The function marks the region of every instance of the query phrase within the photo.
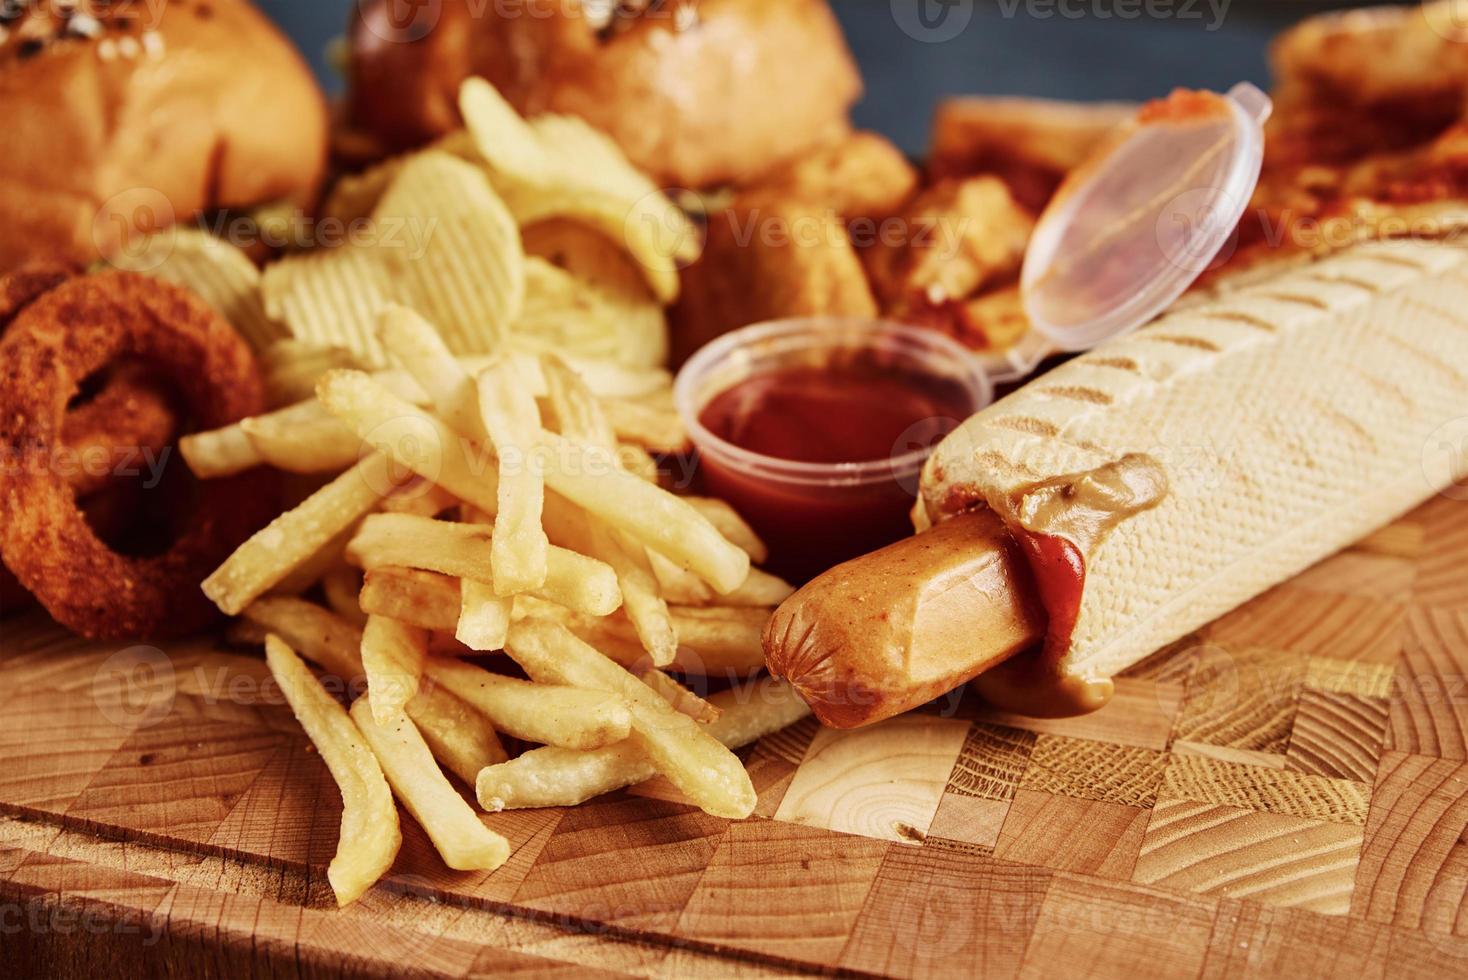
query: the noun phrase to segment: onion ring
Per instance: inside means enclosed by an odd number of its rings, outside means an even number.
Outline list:
[[[262,385],[249,348],[223,319],[185,289],[135,274],[109,271],[64,282],[21,309],[0,341],[0,545],[5,564],[60,624],[94,639],[163,638],[191,634],[218,616],[199,588],[199,582],[268,518],[272,500],[259,472],[200,485],[198,507],[185,520],[174,544],[160,555],[140,558],[121,555],[104,544],[86,521],[67,481],[54,464],[68,405],[83,381],[119,358],[134,357],[155,367],[177,392],[196,426],[212,430],[263,409]]]
[[[140,451],[159,454],[175,434],[178,418],[164,391],[141,365],[116,365],[107,370],[94,397],[70,410],[61,437],[75,465],[69,468],[68,479],[79,499],[103,488],[118,469]],[[0,336],[19,312],[41,296],[81,273],[76,267],[56,262],[36,262],[25,265],[0,278]],[[5,595],[4,580],[0,577],[0,597]],[[6,608],[1,597],[0,609]]]

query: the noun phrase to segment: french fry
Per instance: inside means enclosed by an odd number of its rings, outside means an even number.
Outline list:
[[[539,440],[541,422],[534,395],[522,384],[511,361],[501,359],[482,372],[477,379],[478,403],[483,425],[498,459],[499,486],[492,547],[495,592],[505,597],[538,588],[546,583],[548,540],[542,524],[544,486]]]
[[[527,741],[570,748],[596,748],[625,739],[632,728],[628,705],[616,694],[562,685],[537,684],[494,674],[472,665],[446,658],[437,658],[429,661],[425,671],[431,679],[486,715],[498,730]]]
[[[675,629],[680,631],[680,643],[675,660],[665,668],[679,674],[730,679],[746,678],[765,670],[765,660],[759,633],[738,622],[731,625],[692,621],[679,615],[691,611],[682,607],[670,607]],[[633,626],[623,616],[591,617],[522,595],[516,599],[516,617],[560,624],[619,664],[634,670],[642,670],[651,665],[649,654],[643,647]],[[702,648],[692,645],[681,633],[684,623],[689,623],[689,634],[710,645]],[[762,616],[769,617],[771,610],[760,610]]]
[[[477,452],[470,441],[433,414],[397,396],[367,374],[353,371],[334,371],[324,375],[318,387],[318,396],[325,407],[355,431],[361,438],[419,476],[441,486],[458,498],[492,514],[498,507],[498,478],[487,455]]]
[[[793,586],[776,576],[757,568],[751,568],[744,581],[733,591],[723,595],[717,594],[700,579],[655,552],[650,552],[649,557],[663,595],[672,604],[686,606],[761,607],[777,607],[795,591]]]
[[[263,643],[265,633],[278,634],[295,650],[344,682],[347,691],[358,690],[365,674],[360,656],[362,631],[320,606],[296,598],[274,597],[259,600],[247,609],[235,626],[250,627],[251,637],[233,637]],[[443,688],[429,684],[407,704],[407,714],[420,729],[439,761],[471,785],[480,768],[508,758],[487,717]]]
[[[479,415],[477,394],[472,377],[456,359],[434,327],[425,319],[406,307],[394,305],[384,310],[379,320],[378,335],[380,342],[428,395],[431,403],[452,429],[474,439],[484,439],[484,430]]]
[[[567,366],[560,358],[547,356],[542,362],[542,370],[546,385],[546,398],[556,422],[556,431],[569,438],[593,446],[611,447],[616,445],[616,434],[596,397],[580,376]]]
[[[363,441],[313,399],[268,414],[245,419],[237,424],[261,460],[283,471],[305,474],[338,472],[351,466],[358,460],[364,448]]]
[[[527,620],[513,625],[505,650],[531,677],[542,683],[559,683],[615,693],[625,701],[631,712],[633,740],[680,790],[707,813],[732,819],[743,819],[751,814],[757,798],[749,777],[739,760],[696,722],[677,711],[645,683],[559,625]]]
[[[748,671],[764,661],[762,633],[772,614],[772,609],[754,608],[722,608],[710,609],[673,607],[672,616],[678,634],[681,648],[678,663],[690,672],[707,676],[720,676],[732,669]],[[693,669],[699,661],[704,665],[702,670]]]
[[[644,547],[634,540],[599,524],[559,497],[552,494],[546,501],[561,536],[557,543],[607,563],[615,572],[627,616],[635,630],[637,639],[647,651],[654,665],[665,666],[673,662],[677,654],[678,638],[667,604],[663,601]]]
[[[362,636],[361,657],[368,683],[368,696],[374,715],[381,723],[386,724],[402,713],[407,703],[419,693],[423,667],[427,654],[427,636],[424,630],[379,616],[369,616]]]
[[[388,722],[378,719],[376,710],[361,699],[352,705],[350,715],[385,773],[393,792],[424,829],[447,866],[456,870],[495,870],[509,858],[510,846],[505,838],[487,828],[440,771],[424,739],[409,719],[401,715]]]
[[[685,500],[711,523],[728,540],[747,552],[755,565],[762,565],[769,559],[768,549],[751,526],[726,502],[717,498],[686,496]]]
[[[329,611],[311,602],[293,597],[272,597],[257,600],[243,611],[241,623],[252,624],[264,633],[276,634],[294,650],[344,682],[349,688],[360,683],[365,677],[360,656],[362,631]]]
[[[481,652],[501,650],[507,636],[513,612],[513,597],[497,595],[494,588],[469,579],[460,579],[460,609],[454,629],[456,639],[471,650]]]
[[[461,580],[433,572],[394,566],[383,566],[366,571],[359,599],[360,608],[367,614],[384,616],[428,630],[456,631],[461,611]]]
[[[485,767],[506,761],[508,756],[488,718],[449,692],[439,687],[430,686],[418,694],[407,706],[407,713],[442,766],[472,787],[479,771]]]
[[[476,793],[481,807],[490,811],[532,807],[573,806],[600,795],[644,781],[658,772],[651,761],[634,743],[626,742],[585,753],[549,747],[532,749],[513,760],[483,770],[476,781]],[[810,709],[788,683],[765,676],[759,680],[711,695],[709,701],[721,714],[705,728],[705,732],[731,749],[740,748],[809,716]]]
[[[644,545],[663,554],[682,567],[692,570],[720,593],[732,592],[748,576],[750,556],[724,539],[706,519],[679,498],[618,468],[614,451],[571,441],[552,432],[542,435],[549,450],[545,474],[545,485],[591,514],[627,532]]]
[[[636,675],[645,683],[662,697],[676,710],[699,722],[708,723],[717,719],[721,713],[718,708],[688,689],[668,675],[657,669],[651,669]]]
[[[359,595],[363,584],[361,572],[339,560],[321,576],[322,592],[331,610],[355,626],[364,627],[368,617],[360,608]]]
[[[372,454],[316,492],[298,507],[282,514],[244,543],[201,584],[204,592],[226,615],[236,615],[331,542],[376,505],[395,484],[389,461],[380,454]]]
[[[180,438],[178,444],[179,450],[191,472],[200,479],[213,479],[231,476],[264,464],[264,459],[240,426],[236,424],[219,429],[185,435]]]
[[[509,349],[531,354],[538,358],[554,359],[569,368],[595,396],[602,398],[636,398],[672,389],[673,375],[662,367],[635,367],[610,359],[581,356],[567,352],[557,345],[541,341],[534,337],[518,336],[507,342]]]
[[[696,510],[673,495],[618,469],[614,454],[542,432],[542,439],[550,450],[544,484],[595,515],[631,533],[638,540],[698,574],[721,593],[734,590],[749,575],[749,556],[726,540]],[[317,392],[324,405],[367,441],[414,472],[441,485],[460,498],[489,514],[498,508],[498,478],[478,459],[471,462],[469,447],[443,420],[393,395],[362,372],[334,371],[324,376]]]
[[[688,433],[678,413],[670,407],[666,409],[651,406],[637,401],[620,399],[604,399],[601,404],[607,418],[619,439],[655,452],[674,454],[686,452],[691,449]]]
[[[676,633],[650,564],[646,548],[625,533],[602,525],[556,494],[547,499],[547,507],[560,533],[569,539],[560,543],[610,564],[616,574],[627,614],[655,665],[668,665],[675,658],[678,646]],[[616,436],[599,403],[581,379],[556,358],[546,358],[544,364],[548,400],[561,434],[591,446],[616,447]]]
[[[450,509],[460,506],[458,499],[442,487],[416,476],[413,480],[383,498],[381,508],[384,512],[409,514],[430,518],[437,517]]]
[[[401,845],[401,833],[391,791],[379,764],[345,710],[325,690],[295,653],[277,636],[266,637],[266,657],[270,670],[303,729],[330,771],[342,795],[343,809],[338,849],[328,868],[328,878],[340,907],[356,900],[389,869]]]
[[[363,524],[345,551],[349,561],[369,571],[388,566],[419,568],[495,586],[495,577],[490,557],[492,532],[486,526],[446,522],[399,514],[373,514]],[[607,564],[557,546],[548,550],[548,573],[544,585],[530,592],[534,595],[590,615],[608,615],[622,604],[615,574]]]
[[[364,366],[351,352],[339,347],[319,346],[292,339],[278,340],[264,350],[260,358],[260,366],[264,379],[269,404],[276,407],[290,406],[305,401],[314,401],[316,385],[321,376],[331,369],[358,369]]]

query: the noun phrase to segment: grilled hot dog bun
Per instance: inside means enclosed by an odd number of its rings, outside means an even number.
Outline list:
[[[925,470],[916,521],[933,528],[902,544],[833,570],[787,600],[765,635],[769,666],[801,689],[821,718],[839,726],[889,718],[975,676],[980,693],[1006,710],[1041,716],[1092,710],[1107,702],[1115,674],[1413,508],[1468,471],[1462,456],[1437,452],[1468,412],[1468,250],[1444,242],[1376,242],[1200,301],[1061,366],[971,419],[940,445]],[[1037,639],[1035,603],[1045,612],[1044,639],[1010,659],[1024,638]],[[961,581],[968,568],[985,569],[976,582]],[[994,531],[996,521],[1015,543],[1008,548]],[[1031,572],[1027,579],[1014,567],[1019,554]]]

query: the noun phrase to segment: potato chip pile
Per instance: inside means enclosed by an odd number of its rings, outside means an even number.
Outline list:
[[[763,676],[762,629],[791,586],[755,567],[766,547],[727,504],[666,490],[654,454],[685,452],[688,440],[672,404],[661,306],[676,295],[678,252],[694,235],[686,217],[628,164],[606,138],[571,118],[519,119],[487,84],[470,81],[462,94],[468,132],[341,184],[328,206],[339,215],[362,217],[383,237],[288,255],[259,273],[209,236],[181,231],[131,257],[137,266],[190,285],[246,328],[261,357],[275,411],[181,440],[180,451],[199,478],[218,478],[265,464],[295,475],[299,502],[246,542],[201,586],[228,616],[233,641],[264,644],[270,669],[342,791],[345,809],[330,881],[342,905],[354,900],[390,867],[401,841],[395,799],[421,823],[450,868],[495,869],[511,850],[448,777],[472,787],[482,810],[571,804],[661,775],[692,804],[729,819],[750,815],[756,793],[732,749],[794,722],[809,711],[788,685]],[[347,683],[349,710],[322,683],[333,676]],[[706,697],[705,677],[733,686]]]

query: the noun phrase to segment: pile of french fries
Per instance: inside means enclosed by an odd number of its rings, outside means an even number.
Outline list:
[[[669,382],[664,372],[561,358],[512,346],[471,360],[455,357],[434,325],[405,306],[389,306],[379,317],[377,339],[398,368],[375,372],[338,366],[318,352],[302,351],[291,370],[299,379],[318,373],[315,397],[227,428],[185,437],[180,450],[199,477],[219,477],[263,464],[328,480],[250,539],[202,584],[205,591],[235,622],[232,639],[264,644],[272,673],[339,786],[345,804],[339,846],[328,875],[340,903],[353,901],[388,869],[401,842],[394,796],[423,826],[448,866],[492,870],[509,858],[510,846],[449,781],[449,773],[473,788],[482,809],[571,805],[660,774],[708,813],[738,819],[752,813],[756,793],[734,749],[804,717],[807,707],[785,683],[762,676],[761,629],[791,586],[755,568],[765,547],[733,510],[717,500],[678,496],[661,486],[651,450],[681,445],[676,416],[649,407]],[[345,709],[300,658],[347,682],[365,678],[365,690]],[[704,699],[676,678],[715,678],[733,685]],[[636,424],[623,424],[617,407],[633,394],[644,397]],[[501,736],[521,751],[511,759]]]

